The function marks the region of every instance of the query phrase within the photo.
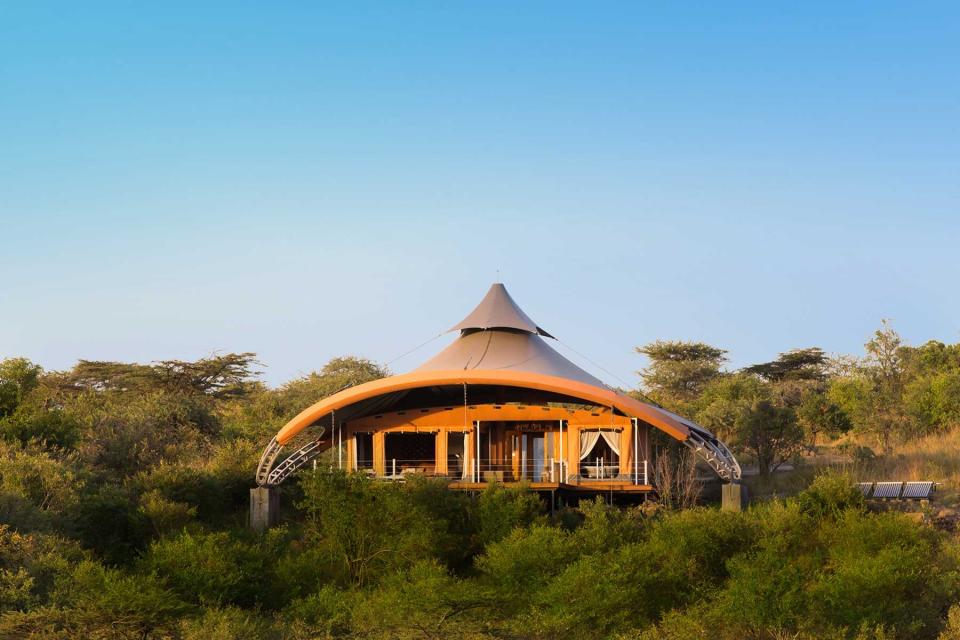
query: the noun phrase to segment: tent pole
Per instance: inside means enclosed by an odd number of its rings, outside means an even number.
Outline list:
[[[632,418],[634,448],[633,456],[634,462],[634,485],[638,484],[639,453],[638,444],[638,422],[636,417]]]
[[[331,411],[331,438],[339,440],[342,439],[342,433],[337,428],[335,416],[335,411]],[[342,468],[342,456],[340,453],[340,443],[338,443],[338,468]]]
[[[558,481],[566,483],[565,473],[566,463],[564,455],[563,421],[562,418],[559,422],[559,428],[560,432],[559,436],[560,440],[559,448],[560,466],[560,471]]]
[[[477,473],[477,482],[480,482],[480,421],[476,419],[473,423],[477,425],[477,467],[476,465]]]

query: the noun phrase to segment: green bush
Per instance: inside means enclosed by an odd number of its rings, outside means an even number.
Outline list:
[[[354,591],[343,591],[331,585],[326,585],[310,595],[295,600],[281,613],[281,618],[290,621],[290,625],[297,633],[297,637],[337,637],[347,635],[352,626],[352,613],[361,595]]]
[[[198,618],[185,620],[181,624],[181,640],[263,640],[280,639],[280,633],[271,622],[260,617],[253,613],[235,608],[214,609],[205,610]]]
[[[318,471],[304,477],[301,485],[305,495],[300,505],[307,515],[306,530],[309,545],[320,550],[325,557],[338,559],[340,565],[330,577],[333,581],[347,578],[341,585],[363,585],[375,582],[383,576],[411,566],[418,561],[433,557],[445,533],[433,520],[429,511],[412,500],[402,484],[374,482],[360,474],[345,474],[341,472]]]
[[[218,607],[225,606],[252,607],[263,603],[272,596],[265,586],[271,582],[271,570],[278,556],[278,539],[283,533],[277,533],[261,541],[244,541],[226,532],[202,532],[192,533],[184,531],[179,536],[154,540],[141,562],[142,571],[155,575],[183,599],[201,605]]]
[[[829,472],[817,476],[811,485],[797,497],[802,512],[815,517],[837,517],[847,510],[863,511],[866,507],[865,499],[851,475]]]
[[[489,615],[485,593],[454,577],[440,563],[433,561],[421,561],[403,572],[386,577],[380,585],[354,606],[352,617],[352,627],[356,637],[388,639],[410,637],[435,638],[462,638],[476,632],[481,622],[477,616]]]
[[[35,638],[39,640],[84,638],[88,640],[160,640],[170,638],[179,619],[189,612],[189,608],[150,576],[129,575],[115,570],[107,569],[91,561],[82,561],[69,572],[59,576],[57,586],[49,604],[21,612],[8,612],[0,617],[0,638]]]
[[[106,484],[84,495],[72,510],[74,534],[87,548],[94,550],[110,564],[130,564],[149,543],[153,535],[153,529],[147,515],[141,511],[138,496],[130,487]]]
[[[54,449],[49,449],[35,442],[27,443],[0,441],[0,521],[21,529],[48,528],[62,524],[66,513],[77,505],[85,484],[79,472],[77,454]]]
[[[143,494],[139,498],[139,510],[152,525],[155,533],[159,536],[175,531],[179,531],[196,516],[196,508],[185,503],[176,502],[165,498],[161,492],[156,489]]]
[[[529,528],[516,528],[505,539],[487,546],[484,554],[477,558],[476,567],[481,574],[483,584],[488,587],[504,612],[518,611],[533,601],[537,591],[543,587],[577,557],[575,542],[571,534],[558,528],[537,524]]]
[[[810,615],[839,627],[855,627],[864,624],[874,627],[883,626],[901,637],[929,637],[938,627],[937,620],[955,596],[959,587],[958,564],[950,552],[944,553],[939,536],[932,529],[921,526],[899,513],[889,512],[866,516],[855,511],[848,511],[835,523],[821,521],[820,536],[825,553],[823,568],[809,588],[811,603]]]
[[[70,573],[73,565],[85,559],[85,555],[74,541],[55,536],[38,533],[24,534],[13,530],[7,525],[0,525],[0,612],[15,609],[25,609],[47,603],[58,576]]]
[[[33,441],[39,442],[49,447],[71,449],[76,446],[80,438],[80,426],[77,420],[70,414],[61,410],[43,410],[23,411],[19,410],[9,417],[0,420],[0,437],[10,440],[17,440],[24,444]]]
[[[529,526],[540,519],[543,513],[543,503],[537,495],[524,487],[515,487],[505,488],[497,483],[490,483],[479,498],[478,517],[479,522],[478,531],[480,542],[485,545],[504,539],[515,528]]]

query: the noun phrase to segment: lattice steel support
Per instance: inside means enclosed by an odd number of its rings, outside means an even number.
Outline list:
[[[313,459],[322,452],[324,443],[322,438],[327,428],[321,427],[316,439],[302,446],[274,467],[276,461],[284,447],[274,437],[268,444],[261,456],[256,473],[256,482],[258,486],[273,486],[278,485],[305,464]]]
[[[264,486],[268,484],[270,472],[274,462],[284,447],[273,437],[270,442],[264,450],[261,456],[258,466],[255,478],[258,486]]]
[[[268,484],[273,485],[279,485],[291,475],[317,456],[323,451],[323,440],[319,439],[309,442],[286,458],[271,471],[268,476]]]
[[[721,479],[727,482],[738,483],[741,478],[741,468],[732,452],[719,440],[707,438],[699,432],[691,430],[688,439],[684,441],[684,444],[698,454],[718,475]]]

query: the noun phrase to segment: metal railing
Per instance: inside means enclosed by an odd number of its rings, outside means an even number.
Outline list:
[[[615,482],[642,485],[649,485],[648,460],[635,461],[625,473],[618,462],[596,459],[591,463],[581,463],[572,474],[566,462],[551,458],[545,463],[530,461],[511,463],[493,462],[489,459],[480,459],[479,468],[474,460],[470,460],[464,465],[449,463],[446,471],[441,471],[435,459],[413,459],[387,458],[384,462],[383,471],[378,474],[372,462],[366,461],[355,470],[380,479],[402,480],[416,474],[475,483],[494,481],[507,482],[527,481],[532,482],[573,483]]]

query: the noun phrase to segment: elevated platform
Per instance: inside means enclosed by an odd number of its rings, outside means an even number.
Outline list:
[[[612,481],[586,482],[577,484],[556,482],[499,482],[500,486],[509,487],[525,486],[532,490],[540,492],[561,490],[575,492],[600,492],[635,493],[640,494],[653,492],[653,485],[636,484]],[[450,489],[469,491],[482,491],[486,489],[489,483],[481,482],[453,481],[448,485]]]

